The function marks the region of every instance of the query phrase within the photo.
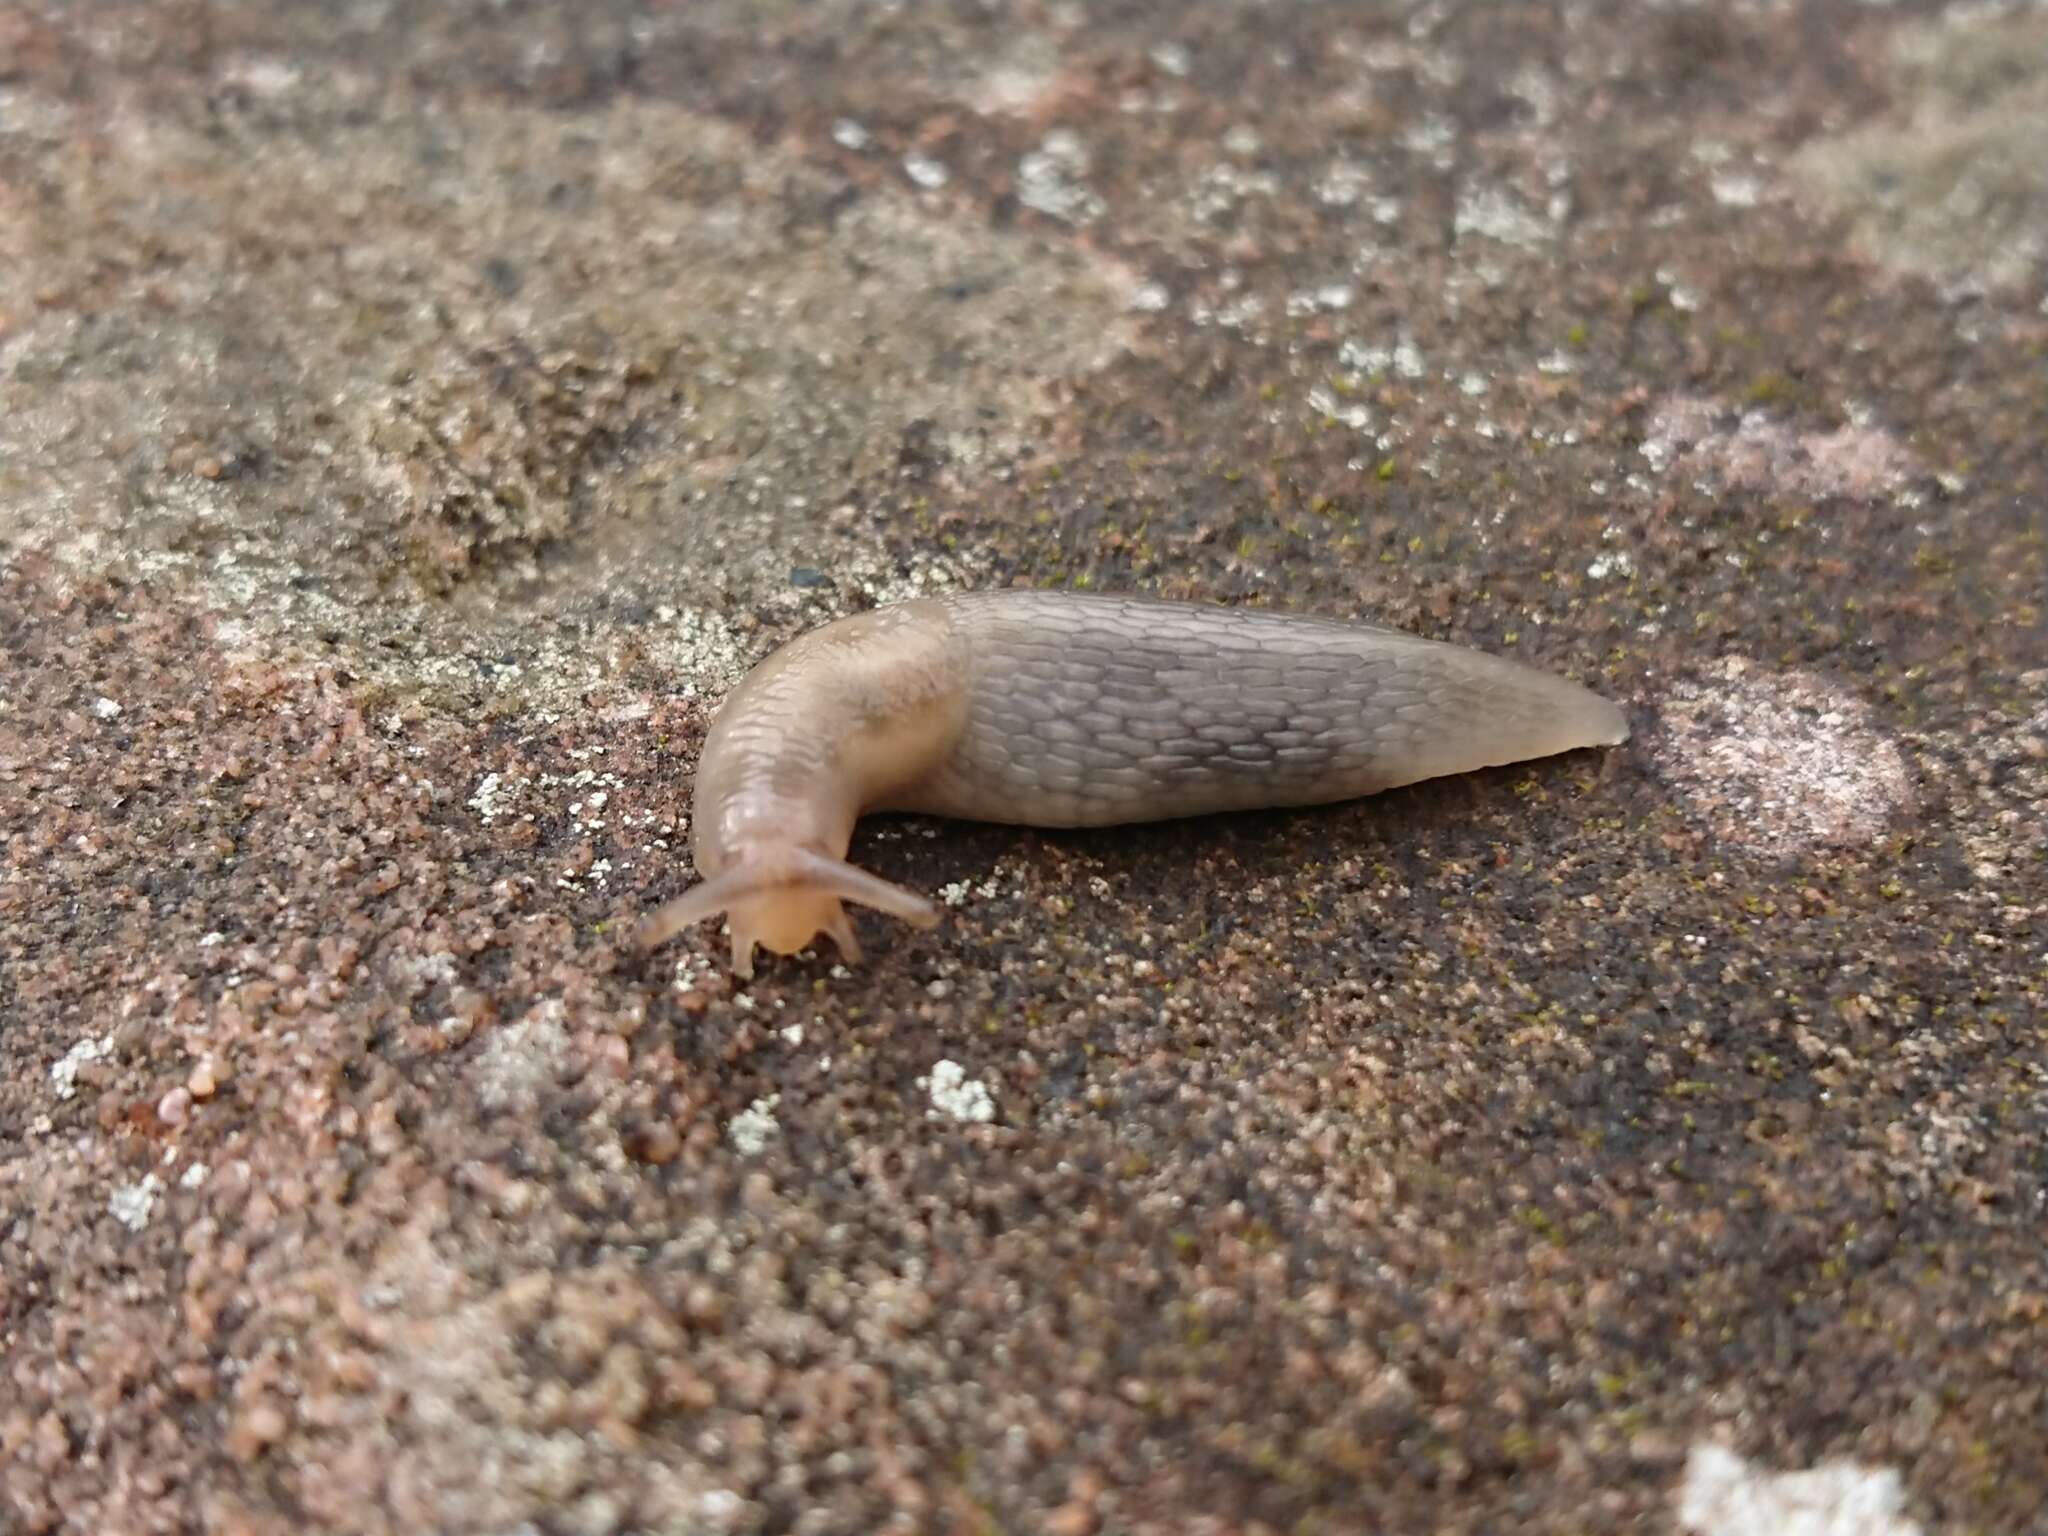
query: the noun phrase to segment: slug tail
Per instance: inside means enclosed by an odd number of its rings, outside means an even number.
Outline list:
[[[1588,691],[1579,715],[1586,746],[1618,746],[1627,743],[1631,736],[1631,725],[1624,711],[1610,700]]]

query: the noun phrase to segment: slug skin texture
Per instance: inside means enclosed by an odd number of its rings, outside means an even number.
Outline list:
[[[750,976],[755,945],[793,954],[824,932],[850,962],[861,958],[843,902],[854,901],[928,928],[939,919],[931,902],[844,862],[854,824],[866,811],[893,810],[1043,827],[1102,826],[1228,811],[1335,802],[1442,775],[1625,741],[1630,730],[1618,707],[1575,683],[1504,659],[1370,625],[1211,605],[1019,590],[920,599],[839,620],[789,642],[754,669],[722,704],[702,752],[694,792],[692,850],[704,882],[655,912],[638,935],[645,949],[723,911],[737,975]]]

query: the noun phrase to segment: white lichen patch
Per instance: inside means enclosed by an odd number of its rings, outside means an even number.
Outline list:
[[[743,1156],[757,1156],[781,1131],[774,1112],[779,1103],[780,1094],[771,1094],[752,1101],[746,1110],[733,1117],[727,1128],[727,1136],[731,1145]]]
[[[1330,387],[1318,385],[1307,392],[1306,401],[1316,420],[1340,424],[1357,431],[1367,431],[1373,424],[1373,416],[1369,407],[1355,399],[1341,397]]]
[[[1798,431],[1758,410],[1740,414],[1707,400],[1681,396],[1664,402],[1654,414],[1639,452],[1658,473],[1675,473],[1714,489],[1742,490],[1815,499],[1831,496],[1864,501],[1905,491],[1918,466],[1914,456],[1889,433],[1863,419],[1853,419],[1831,432]]]
[[[1896,1188],[1909,1198],[1923,1201],[1953,1192],[1969,1177],[1969,1170],[1989,1152],[1993,1138],[1982,1116],[1970,1107],[1925,1103],[1915,1106],[1908,1120],[1891,1122],[1885,1129],[1887,1161]],[[1899,1055],[1906,1060],[1938,1060],[1945,1049],[1942,1041],[1925,1032],[1900,1042]]]
[[[1726,844],[1765,856],[1786,858],[1810,847],[1859,843],[1873,839],[1914,803],[1913,775],[1899,746],[1873,723],[1868,707],[1853,695],[1818,676],[1800,672],[1770,673],[1739,657],[1728,658],[1703,675],[1674,683],[1661,702],[1661,720],[1649,743],[1659,773],[1676,793],[1689,818],[1711,830]]]
[[[107,1059],[113,1052],[113,1039],[109,1037],[89,1037],[76,1043],[49,1069],[51,1081],[59,1098],[68,1100],[75,1095],[77,1074],[87,1063]]]
[[[1271,172],[1223,161],[1206,166],[1196,172],[1181,199],[1181,211],[1186,223],[1197,227],[1218,225],[1260,211],[1277,197],[1282,187],[1279,178]]]
[[[1029,114],[1042,105],[1059,77],[1060,53],[1057,39],[1050,34],[1022,28],[1010,29],[984,60],[956,84],[955,95],[973,110],[984,115]]]
[[[1586,566],[1586,576],[1595,581],[1613,578],[1625,578],[1634,575],[1636,569],[1633,560],[1624,550],[1603,551]]]
[[[1554,227],[1547,217],[1529,208],[1511,193],[1497,187],[1469,186],[1460,192],[1453,218],[1454,234],[1461,241],[1474,237],[1536,251],[1546,246],[1554,236]]]
[[[1319,204],[1331,208],[1349,208],[1359,203],[1372,189],[1372,174],[1370,168],[1355,161],[1337,160],[1319,175],[1311,187],[1311,194]]]
[[[1153,64],[1167,74],[1176,78],[1186,78],[1192,70],[1193,56],[1186,44],[1170,41],[1156,46],[1147,55]]]
[[[1039,149],[1020,160],[1016,182],[1016,197],[1025,206],[1071,224],[1086,225],[1100,217],[1105,209],[1101,198],[1086,186],[1084,179],[1089,167],[1089,158],[1080,138],[1070,130],[1056,130],[1046,135]]]
[[[1718,1445],[1702,1444],[1692,1449],[1676,1496],[1676,1516],[1682,1528],[1699,1536],[1896,1536],[1920,1536],[1921,1527],[1903,1514],[1903,1489],[1897,1471],[1837,1460],[1801,1472],[1773,1473]]]
[[[455,955],[445,949],[415,954],[400,954],[391,960],[391,972],[394,979],[402,984],[410,984],[416,992],[431,986],[451,983],[460,975],[460,966]]]
[[[985,1083],[968,1076],[964,1067],[950,1059],[943,1058],[935,1062],[929,1076],[918,1078],[918,1084],[926,1090],[930,1101],[927,1118],[951,1120],[966,1123],[989,1123],[996,1117],[993,1096]]]
[[[839,570],[841,589],[875,607],[974,589],[987,578],[986,568],[979,559],[920,550],[901,561],[865,551],[851,558]]]
[[[1299,318],[1322,312],[1342,310],[1352,306],[1357,290],[1351,283],[1331,282],[1309,289],[1298,290],[1288,296],[1285,307],[1288,317]]]
[[[139,1232],[149,1223],[156,1201],[164,1186],[156,1174],[150,1173],[137,1183],[116,1187],[109,1196],[109,1212],[119,1223],[130,1231]]]
[[[1427,370],[1423,354],[1411,340],[1403,338],[1393,345],[1371,344],[1352,339],[1344,341],[1339,348],[1339,363],[1348,372],[1370,378],[1382,377],[1390,372],[1409,380],[1422,378]]]
[[[487,773],[480,778],[466,804],[475,812],[482,823],[487,825],[507,814],[518,791],[520,781],[514,780],[509,783],[498,773]]]
[[[486,1110],[497,1112],[530,1113],[537,1107],[542,1087],[557,1078],[569,1052],[569,1037],[563,1021],[564,1009],[559,999],[547,999],[517,1020],[492,1032],[475,1064],[477,1098]]]
[[[969,879],[946,883],[940,887],[937,893],[941,902],[952,909],[962,907],[972,899],[993,900],[1000,894],[1005,873],[1002,866],[998,865],[979,884]]]
[[[912,154],[903,160],[903,168],[907,177],[919,187],[929,191],[935,191],[944,187],[950,179],[950,173],[945,164],[934,158],[920,154]]]
[[[731,684],[743,673],[748,663],[746,647],[728,622],[714,612],[665,608],[656,616],[661,620],[647,638],[648,658],[667,676],[689,680],[702,689],[715,690]]]
[[[1725,207],[1744,209],[1756,207],[1762,200],[1763,184],[1760,178],[1752,174],[1736,171],[1719,171],[1710,176],[1710,190],[1716,202]]]

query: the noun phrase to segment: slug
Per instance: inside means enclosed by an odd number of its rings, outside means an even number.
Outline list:
[[[638,933],[643,950],[723,911],[728,921],[733,972],[750,978],[755,946],[792,954],[825,933],[850,963],[862,955],[842,903],[852,901],[927,928],[939,921],[932,903],[844,861],[856,820],[869,811],[892,810],[1042,827],[1082,827],[1345,800],[1440,775],[1625,741],[1630,729],[1617,706],[1573,682],[1491,655],[1363,623],[1128,597],[1008,590],[915,600],[844,618],[791,640],[752,670],[721,706],[702,751],[694,788],[692,850],[703,882],[655,912]]]

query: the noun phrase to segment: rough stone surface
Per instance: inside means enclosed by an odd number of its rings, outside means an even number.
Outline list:
[[[2048,560],[2048,323],[2040,4],[968,4],[10,0],[0,27],[0,1532],[1290,1533],[1674,1531],[1703,1464],[1718,1508],[1809,1491],[1851,1466],[1900,1530],[2035,1533],[2048,1500]],[[862,833],[856,856],[945,903],[934,933],[864,922],[865,967],[790,960],[736,991],[705,934],[642,963],[618,937],[684,881],[688,779],[715,700],[749,661],[817,620],[916,591],[1022,584],[1202,597],[1367,617],[1580,674],[1630,708],[1630,747],[1422,785],[1337,809],[1060,835],[898,819]]]

